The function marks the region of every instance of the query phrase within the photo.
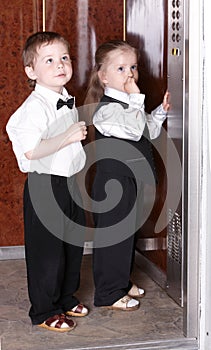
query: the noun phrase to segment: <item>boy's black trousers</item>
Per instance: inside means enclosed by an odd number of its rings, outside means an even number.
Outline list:
[[[33,173],[29,173],[24,189],[24,222],[25,244],[27,275],[29,297],[31,304],[29,315],[33,324],[40,324],[51,316],[65,312],[71,309],[79,303],[74,294],[78,290],[80,279],[80,270],[83,251],[83,245],[85,222],[84,212],[80,206],[81,201],[75,177],[68,178],[54,175],[49,175]]]

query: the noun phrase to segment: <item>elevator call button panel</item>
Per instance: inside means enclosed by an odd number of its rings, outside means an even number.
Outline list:
[[[181,31],[182,27],[181,23],[182,19],[182,13],[180,8],[181,6],[181,1],[177,0],[172,0],[171,13],[171,19],[170,17],[171,23],[171,39],[173,46],[171,50],[171,54],[174,56],[178,56],[181,55],[181,50],[178,44],[181,42],[182,38]]]

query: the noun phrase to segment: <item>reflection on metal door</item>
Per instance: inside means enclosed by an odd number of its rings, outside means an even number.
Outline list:
[[[168,17],[167,8],[167,0],[153,0],[149,1],[141,0],[127,0],[127,18],[126,23],[127,27],[126,36],[127,41],[137,47],[140,53],[140,63],[139,61],[140,73],[139,85],[141,93],[145,94],[145,108],[147,112],[150,112],[161,103],[167,87],[167,21]],[[139,230],[137,244],[136,260],[143,270],[146,270],[154,280],[164,288],[166,287],[167,239],[167,232],[165,227],[160,233],[155,233],[155,225],[165,200],[166,182],[166,175],[165,166],[154,148],[154,155],[158,177],[158,184],[156,187],[156,192],[155,201],[152,197],[153,190],[149,185],[145,185],[144,190],[144,207],[147,208],[151,206],[153,199],[154,201],[153,208],[147,220]],[[164,153],[166,152],[165,137],[160,136],[159,141],[162,146]]]
[[[167,203],[166,219],[166,226],[161,232],[155,233],[155,226],[165,201],[167,186],[167,177],[168,171],[174,161],[168,145],[168,138],[172,141],[176,149],[177,155],[182,163],[183,145],[183,34],[183,5],[181,1],[177,0],[157,0],[150,1],[138,0],[127,0],[127,32],[126,39],[131,43],[138,47],[140,52],[140,91],[146,95],[145,104],[148,113],[161,103],[167,86],[171,94],[171,101],[172,107],[165,126],[167,128],[168,136],[164,133],[157,142],[162,143],[163,151],[166,157],[164,165],[155,149],[155,158],[159,181],[156,191],[156,196],[154,206],[148,219],[140,230],[137,243],[137,261],[151,276],[154,280],[162,286],[167,292],[179,305],[183,305],[182,294],[182,288],[183,240],[182,233],[183,229],[182,214],[182,199],[178,204],[176,210],[171,205],[171,203]],[[145,207],[150,202],[151,194],[150,186],[145,186]],[[180,171],[173,174],[178,183],[178,177],[182,180],[182,175]]]
[[[168,123],[167,128],[168,132],[168,136],[174,143],[182,163],[183,163],[183,150],[184,146],[183,129],[183,93],[184,89],[183,86],[184,82],[183,75],[184,40],[184,13],[183,2],[179,0],[169,1],[168,12],[168,88],[171,94],[171,109],[168,118]],[[169,204],[168,209],[169,223],[167,229],[167,238],[168,242],[167,253],[167,293],[174,298],[183,307],[183,288],[182,281],[183,259],[182,255],[184,250],[183,245],[184,234],[183,229],[183,200],[181,200],[177,208],[176,212],[171,208],[171,204]],[[174,161],[169,155],[168,148],[167,149],[167,171]],[[173,176],[182,178],[184,173],[184,166],[183,168],[183,174],[179,173],[172,174]]]

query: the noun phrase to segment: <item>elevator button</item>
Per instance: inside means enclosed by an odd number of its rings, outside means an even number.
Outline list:
[[[177,0],[173,0],[172,2],[172,6],[175,7],[176,1]]]
[[[175,22],[173,22],[172,25],[172,30],[175,30],[176,26]]]
[[[180,56],[181,54],[181,50],[178,48],[172,48],[172,52],[171,52],[173,56]]]
[[[172,41],[175,42],[176,38],[176,36],[174,32],[172,35]]]
[[[176,1],[176,6],[179,7],[181,3],[181,1],[179,0]]]
[[[181,27],[180,23],[178,21],[176,24],[176,29],[179,31]]]
[[[181,39],[181,37],[178,33],[176,36],[176,40],[178,43]]]
[[[180,11],[177,11],[176,14],[176,18],[179,19],[181,15]]]
[[[174,10],[172,13],[172,18],[175,19],[176,17],[176,12]]]

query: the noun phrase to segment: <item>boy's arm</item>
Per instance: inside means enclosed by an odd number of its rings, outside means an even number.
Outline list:
[[[32,150],[28,151],[24,153],[25,157],[30,160],[34,160],[42,158],[50,155],[55,153],[61,149],[72,143],[77,142],[78,142],[85,139],[87,134],[86,126],[84,121],[81,121],[76,123],[72,125],[64,132],[58,135],[48,139],[42,139],[36,148]]]

